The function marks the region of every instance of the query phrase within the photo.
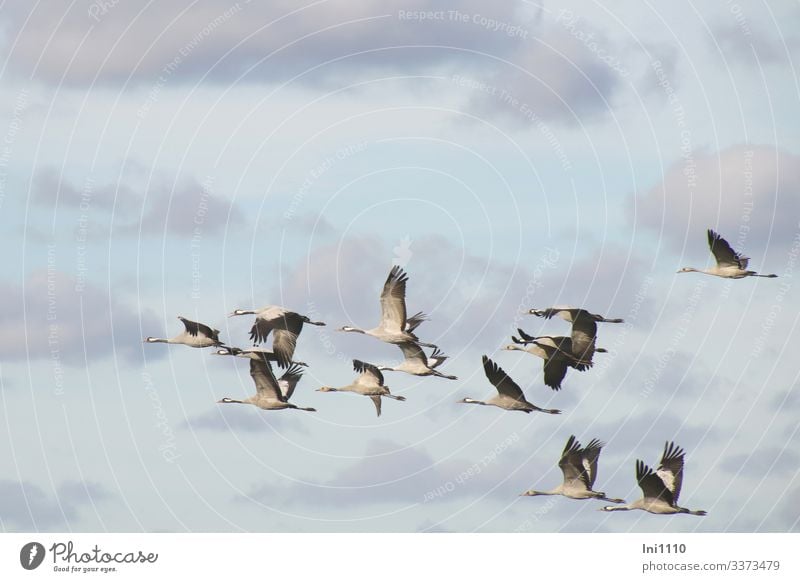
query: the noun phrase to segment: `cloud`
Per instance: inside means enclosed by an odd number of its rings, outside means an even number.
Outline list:
[[[459,57],[458,49],[503,51],[519,42],[519,35],[509,34],[508,28],[492,30],[494,22],[521,27],[518,10],[512,3],[490,6],[479,0],[464,0],[457,5],[460,13],[467,15],[467,22],[450,17],[446,12],[454,6],[445,0],[331,1],[302,6],[288,0],[265,2],[229,2],[225,0],[186,0],[163,6],[105,2],[74,5],[65,2],[46,10],[22,4],[13,5],[3,12],[6,43],[15,42],[10,58],[14,70],[42,81],[86,86],[95,81],[117,84],[126,81],[156,83],[198,79],[205,75],[208,81],[229,81],[257,63],[266,61],[248,77],[254,81],[274,80],[303,72],[320,63],[340,57],[347,57],[319,73],[323,76],[368,68],[394,69],[434,64]]]
[[[171,187],[165,175],[159,175],[146,198],[136,186],[122,182],[97,184],[89,178],[79,188],[55,167],[47,166],[38,169],[34,177],[32,200],[38,205],[51,208],[55,211],[68,210],[81,212],[81,219],[76,223],[90,232],[104,231],[107,237],[112,233],[107,224],[112,210],[116,210],[114,234],[138,235],[167,234],[184,238],[195,236],[214,236],[229,227],[241,225],[244,221],[244,215],[233,202],[213,192],[213,184],[200,182],[193,178],[185,178]],[[92,222],[89,215],[100,212],[106,224]]]
[[[663,181],[635,199],[635,222],[659,232],[673,249],[679,250],[688,244],[689,254],[694,257],[710,256],[706,245],[706,228],[716,229],[736,250],[765,249],[768,243],[789,245],[798,230],[798,217],[800,213],[800,157],[774,147],[737,145],[715,153],[696,154],[693,158],[677,161],[666,172]]]
[[[767,446],[750,452],[733,455],[724,459],[720,465],[721,469],[729,473],[740,476],[747,476],[761,479],[766,475],[785,478],[795,473],[800,462],[800,455],[786,448]]]
[[[108,183],[97,185],[92,180],[87,179],[80,188],[63,178],[60,170],[52,166],[46,166],[38,169],[33,178],[32,201],[41,206],[65,208],[75,210],[87,210],[93,207],[101,209],[106,212],[110,211],[116,203],[118,210],[131,210],[142,197],[131,187],[120,183]]]
[[[210,189],[193,180],[189,180],[168,193],[160,190],[152,193],[148,196],[147,206],[139,224],[126,226],[125,230],[129,232],[140,229],[145,234],[158,234],[165,233],[181,237],[190,237],[199,233],[203,235],[214,235],[244,222],[243,215],[233,203],[212,193]]]
[[[239,431],[247,433],[255,433],[289,429],[308,434],[307,430],[300,419],[288,417],[303,412],[289,410],[264,412],[251,406],[231,406],[221,405],[217,408],[188,418],[181,424],[182,428],[222,432]]]
[[[727,57],[732,57],[739,62],[758,67],[765,65],[778,64],[788,65],[792,54],[795,54],[800,46],[800,37],[788,27],[784,30],[776,29],[766,32],[755,22],[743,19],[739,22],[723,23],[719,22],[712,27],[712,35],[708,38],[713,50],[720,48]]]
[[[507,63],[494,62],[489,75],[482,78],[488,89],[476,92],[468,104],[478,115],[495,117],[499,115],[518,124],[525,121],[534,125],[541,120],[555,119],[577,122],[598,113],[611,110],[609,103],[625,78],[603,61],[570,31],[553,26],[540,32],[537,38],[519,46],[514,54],[508,56]],[[598,33],[589,32],[585,34],[597,35],[597,39],[590,41],[606,46],[612,44]]]
[[[426,451],[384,439],[374,439],[368,441],[362,458],[346,467],[330,479],[313,484],[315,479],[307,479],[309,483],[293,483],[289,486],[259,485],[253,487],[247,496],[237,498],[238,501],[284,499],[289,503],[303,503],[331,507],[354,506],[367,507],[385,503],[418,505],[445,499],[450,500],[467,496],[492,495],[507,496],[507,491],[494,489],[499,480],[503,480],[510,470],[518,467],[519,461],[509,441],[502,441],[502,447],[495,460],[486,465],[464,459],[451,459],[438,462]],[[487,449],[490,453],[494,444],[487,444]]]
[[[90,482],[64,481],[57,489],[53,498],[35,484],[25,481],[0,480],[0,520],[5,531],[44,531],[49,530],[62,531],[74,528],[73,522],[78,519],[82,508],[112,497],[102,485]]]
[[[50,358],[56,365],[62,363],[83,366],[88,358],[94,362],[113,353],[131,362],[141,361],[142,351],[141,327],[155,330],[158,320],[148,312],[140,313],[126,303],[120,295],[78,280],[54,268],[34,271],[21,285],[0,282],[0,296],[4,297],[0,310],[0,350],[5,361]]]

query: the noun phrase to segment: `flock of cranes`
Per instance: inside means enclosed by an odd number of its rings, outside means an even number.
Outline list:
[[[219,330],[179,317],[185,330],[171,339],[147,337],[144,342],[179,344],[196,348],[218,347],[214,355],[248,358],[256,393],[242,400],[225,397],[217,403],[249,404],[264,410],[290,409],[315,412],[315,408],[298,406],[290,402],[307,364],[294,360],[294,353],[304,325],[324,326],[324,323],[278,306],[268,306],[261,309],[237,309],[228,316],[255,315],[255,320],[249,334],[254,346],[242,348],[225,345],[219,338]],[[352,367],[358,375],[351,384],[339,387],[322,386],[318,392],[347,392],[371,398],[379,417],[383,398],[405,401],[405,397],[390,393],[382,372],[391,371],[456,380],[456,376],[446,374],[437,369],[448,359],[436,345],[421,341],[414,331],[427,319],[422,311],[407,317],[406,302],[407,274],[398,266],[393,266],[380,295],[381,321],[375,328],[363,329],[350,325],[341,327],[338,331],[364,334],[400,347],[404,360],[397,366],[376,365],[355,359]],[[604,444],[595,438],[584,448],[573,434],[568,440],[558,464],[563,474],[563,482],[550,491],[528,490],[522,496],[559,495],[573,499],[596,499],[616,504],[602,507],[602,511],[642,510],[656,514],[677,514],[706,515],[706,511],[690,510],[677,505],[682,483],[685,452],[673,442],[666,443],[658,468],[654,471],[641,460],[636,461],[636,479],[643,497],[627,505],[623,499],[607,497],[605,493],[593,489],[597,477],[598,459]],[[505,350],[526,352],[543,360],[544,383],[554,391],[560,390],[569,368],[583,373],[592,367],[594,354],[607,352],[596,344],[598,323],[623,323],[623,319],[607,318],[584,309],[565,306],[529,310],[528,314],[546,319],[560,318],[571,325],[570,336],[533,336],[520,329]],[[485,400],[464,398],[457,403],[493,406],[509,411],[536,412],[558,415],[560,410],[542,408],[528,401],[519,385],[488,356],[482,355],[484,374],[498,393]],[[724,278],[777,277],[747,270],[749,259],[738,253],[714,231],[708,229],[708,242],[717,264],[714,268],[701,270],[688,267],[677,272],[699,272]],[[286,371],[278,378],[272,368],[273,362]],[[272,336],[271,349],[261,346]]]

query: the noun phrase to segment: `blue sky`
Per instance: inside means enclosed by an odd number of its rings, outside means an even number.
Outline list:
[[[798,374],[789,349],[799,338],[800,156],[797,7],[789,2],[670,3],[561,4],[406,1],[232,3],[201,0],[160,6],[123,3],[34,5],[15,1],[0,7],[0,228],[6,244],[0,312],[0,395],[5,438],[0,439],[0,529],[18,531],[798,531]],[[246,362],[180,346],[142,345],[142,337],[176,335],[179,314],[218,327],[229,344],[246,345],[250,319],[225,317],[231,310],[280,304],[324,320],[329,326],[302,333],[297,357],[311,364],[293,398],[317,414],[216,405],[222,396],[241,397],[253,390]],[[458,382],[387,373],[388,384],[408,401],[386,403],[378,420],[367,399],[314,392],[321,385],[345,385],[353,378],[351,359],[396,363],[400,350],[369,338],[333,331],[347,322],[366,327],[379,318],[378,293],[393,262],[409,272],[408,307],[431,315],[418,332],[450,356],[445,368]],[[561,479],[556,463],[568,435],[606,441],[597,485],[612,496],[635,499],[634,460],[657,463],[664,441],[673,440],[688,450],[682,504],[710,511],[706,518],[599,513],[591,502],[517,496],[528,488],[549,489]],[[601,326],[598,343],[611,350],[588,373],[570,373],[560,393],[543,385],[539,360],[501,350],[518,326],[532,333],[568,334],[567,324],[520,315],[521,309],[577,304],[627,323]],[[454,404],[465,396],[482,398],[492,393],[479,362],[488,353],[524,387],[531,402],[564,410],[563,416],[526,415]],[[714,228],[753,259],[750,266],[781,278],[733,281],[675,273],[680,267],[708,265],[705,229]]]

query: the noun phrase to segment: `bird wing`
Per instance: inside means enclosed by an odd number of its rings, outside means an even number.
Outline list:
[[[749,258],[742,255],[733,250],[729,243],[717,233],[710,229],[707,231],[708,237],[708,242],[710,249],[714,256],[719,267],[731,266],[739,268],[743,270],[747,269]]]
[[[382,405],[381,397],[377,395],[373,396],[369,396],[374,404],[376,409],[377,415],[379,418],[381,415],[381,403]]]
[[[287,401],[291,398],[296,386],[300,380],[303,374],[302,367],[296,364],[292,364],[285,372],[278,381],[282,394]]]
[[[420,324],[428,319],[426,314],[422,312],[418,312],[407,319],[406,323],[405,330],[409,332],[413,332]]]
[[[255,383],[257,393],[275,400],[282,401],[286,401],[283,395],[269,363],[261,359],[250,359],[250,374]]]
[[[652,471],[642,460],[636,460],[636,475],[637,481],[643,493],[643,498],[660,499],[671,505],[674,505],[674,499],[671,492],[665,485],[661,478]]]
[[[493,361],[484,355],[482,359],[485,373],[490,382],[494,385],[500,395],[501,394],[513,398],[517,400],[524,401],[524,395],[520,387]]]
[[[281,307],[275,306],[270,306],[258,312],[255,323],[251,329],[250,337],[254,342],[259,343],[266,341],[267,336],[274,330],[283,330],[291,332],[297,335],[302,331],[303,323],[303,317],[296,313]]]
[[[360,372],[360,375],[356,378],[355,383],[356,384],[364,386],[383,386],[384,382],[384,378],[382,373],[375,365],[358,360],[353,360],[353,367],[356,372]]]
[[[562,358],[555,358],[551,357],[544,361],[543,369],[544,375],[544,380],[545,384],[554,390],[560,390],[562,382],[566,375],[568,367],[568,361]]]
[[[192,321],[180,316],[178,317],[184,325],[187,333],[188,333],[192,336],[197,336],[199,333],[213,340],[218,341],[219,330],[215,330],[204,324]]]
[[[595,350],[595,343],[597,332],[597,323],[593,318],[587,317],[579,317],[572,323],[571,338],[571,346],[572,354],[578,359],[587,361],[591,361],[593,355]]]
[[[444,355],[437,346],[427,358],[428,362],[428,366],[432,369],[434,369],[441,365],[444,361],[448,359],[448,356]]]
[[[680,494],[682,483],[685,452],[673,442],[666,442],[661,461],[656,473],[663,483],[665,487],[669,490],[675,503],[677,503]]]
[[[281,329],[275,329],[273,336],[273,343],[272,348],[279,366],[285,368],[291,364],[297,342],[298,334],[292,331]]]
[[[404,342],[399,344],[398,344],[404,355],[405,360],[410,362],[416,360],[428,367],[429,365],[426,355],[419,345],[415,342]]]
[[[404,331],[406,324],[407,315],[405,302],[407,275],[400,266],[394,266],[390,272],[384,285],[381,295],[381,304],[382,314],[381,327],[386,330],[400,332]]]
[[[264,319],[258,315],[252,327],[251,326],[250,337],[251,341],[257,344],[265,342],[272,331],[275,327],[275,319]]]
[[[558,464],[563,474],[565,484],[569,483],[576,484],[580,481],[587,489],[591,488],[587,474],[582,462],[582,451],[581,446],[574,435],[570,435]]]
[[[582,464],[586,472],[588,479],[588,485],[590,489],[592,489],[596,480],[597,474],[598,459],[604,444],[597,439],[593,439],[582,451]]]

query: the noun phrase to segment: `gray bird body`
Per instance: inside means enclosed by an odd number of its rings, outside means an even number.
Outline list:
[[[624,320],[616,318],[607,318],[590,312],[584,309],[567,306],[560,306],[543,309],[530,309],[529,314],[548,319],[557,317],[571,324],[571,342],[568,350],[576,360],[588,368],[592,365],[593,356],[595,352],[606,352],[601,348],[596,348],[597,323],[624,323]]]
[[[377,416],[381,416],[381,410],[382,398],[389,398],[400,401],[406,401],[405,397],[391,394],[389,387],[384,384],[384,378],[380,370],[375,366],[371,364],[357,360],[353,360],[353,369],[361,374],[352,383],[346,386],[336,387],[324,386],[318,389],[318,391],[325,392],[348,392],[370,397],[376,409]]]
[[[457,376],[446,375],[435,369],[442,364],[447,358],[438,348],[434,349],[431,355],[427,356],[418,344],[414,342],[406,342],[397,344],[404,354],[404,361],[395,367],[382,365],[377,367],[383,371],[397,371],[406,373],[417,376],[435,376],[452,380],[457,380]]]
[[[623,499],[608,498],[604,492],[594,491],[593,488],[597,475],[598,460],[603,444],[594,438],[586,447],[582,447],[573,434],[567,442],[558,465],[563,473],[563,481],[555,488],[549,491],[528,490],[522,496],[559,495],[573,499],[598,499],[613,503],[625,503]]]
[[[297,384],[302,376],[302,370],[297,366],[291,366],[279,379],[275,377],[269,362],[261,359],[250,359],[250,373],[256,388],[256,394],[243,400],[239,400],[228,398],[224,398],[217,403],[230,403],[249,404],[265,410],[273,410],[294,409],[306,411],[315,411],[314,408],[299,407],[289,402]]]
[[[379,325],[370,329],[363,329],[350,325],[342,327],[337,331],[357,333],[368,335],[386,343],[395,344],[415,343],[421,346],[435,348],[433,344],[422,342],[413,332],[425,319],[424,314],[418,313],[408,318],[405,300],[408,277],[401,267],[395,266],[390,272],[384,284],[380,299],[381,307],[381,321]]]
[[[298,338],[305,324],[320,326],[324,326],[325,322],[312,321],[309,317],[286,309],[282,307],[272,305],[258,310],[250,309],[238,309],[231,313],[228,317],[252,314],[257,316],[249,336],[255,345],[265,342],[271,332],[273,337],[272,349],[277,359],[278,364],[282,367],[286,367],[291,364]]]
[[[602,507],[603,511],[617,511],[642,510],[655,514],[676,514],[680,513],[701,516],[707,515],[705,510],[691,510],[678,505],[682,484],[685,452],[672,442],[667,442],[659,466],[655,472],[641,460],[636,460],[636,475],[637,481],[643,493],[642,497],[627,505],[610,506]]]
[[[748,269],[750,259],[735,251],[726,240],[713,230],[709,229],[707,235],[709,247],[715,259],[716,266],[705,269],[699,269],[691,267],[684,267],[677,273],[696,272],[731,279],[741,279],[747,277],[757,277],[774,278],[778,276],[774,274],[763,275]]]
[[[178,344],[196,348],[202,348],[216,346],[225,346],[218,338],[220,331],[201,323],[191,321],[179,315],[178,319],[184,324],[185,330],[172,338],[164,338],[148,337],[143,340],[147,343],[159,343]]]
[[[527,413],[534,411],[552,414],[560,414],[561,410],[551,409],[543,409],[527,401],[520,387],[494,362],[484,355],[482,359],[485,374],[489,380],[495,387],[498,394],[484,401],[469,398],[465,398],[458,403],[462,403],[495,406],[505,410],[520,411]]]
[[[522,351],[538,357],[544,360],[543,368],[545,384],[554,390],[559,390],[569,367],[581,370],[586,370],[590,366],[579,361],[574,357],[571,351],[571,338],[562,336],[540,336],[536,337],[530,336],[522,330],[518,329],[522,339],[512,336],[513,344],[507,345],[502,349],[512,351]]]

